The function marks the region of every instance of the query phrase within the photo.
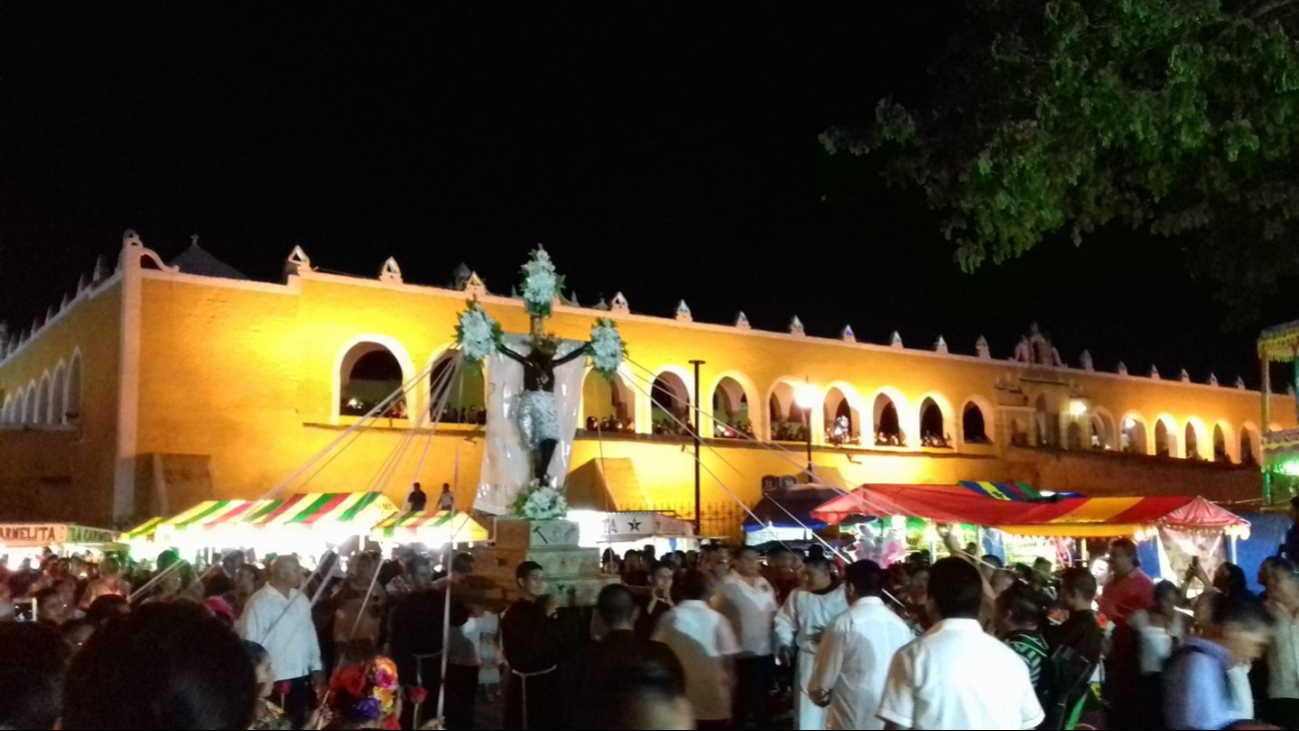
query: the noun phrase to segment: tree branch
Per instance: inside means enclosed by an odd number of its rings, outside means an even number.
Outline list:
[[[1297,0],[1273,0],[1252,11],[1248,15],[1248,19],[1257,21],[1272,13],[1291,5],[1295,4]]]

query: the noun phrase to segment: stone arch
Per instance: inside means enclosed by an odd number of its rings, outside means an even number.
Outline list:
[[[36,398],[33,413],[33,423],[38,425],[50,423],[49,415],[50,395],[52,385],[50,372],[46,371],[42,376],[36,394]]]
[[[889,387],[878,389],[872,401],[872,427],[877,446],[906,446],[918,431],[918,414],[912,414],[905,397],[899,390]]]
[[[0,407],[0,423],[4,423],[7,424],[11,422],[12,407],[15,399],[15,394],[9,394],[5,399],[2,407]]]
[[[758,401],[758,390],[755,383],[748,376],[736,371],[727,371],[718,375],[708,390],[710,396],[705,406],[707,417],[702,425],[705,434],[720,438],[739,438],[745,435],[752,437],[760,433],[758,427],[764,413]]]
[[[959,437],[961,444],[990,444],[996,442],[993,435],[994,427],[993,416],[995,412],[990,403],[980,397],[970,397],[962,408],[962,426]]]
[[[51,387],[49,411],[49,423],[54,424],[66,424],[67,367],[65,362],[60,360],[54,371]]]
[[[611,378],[606,378],[595,371],[593,367],[588,367],[583,383],[582,408],[580,426],[590,430],[597,425],[600,432],[633,433],[636,429],[636,395],[628,384],[628,376],[622,369]]]
[[[437,416],[434,412],[441,408],[440,423],[486,424],[487,366],[475,368],[465,364],[452,374],[458,354],[448,349],[435,356],[428,371],[427,392],[428,413],[426,418],[430,421]]]
[[[1184,435],[1183,450],[1185,458],[1194,460],[1209,461],[1213,460],[1213,443],[1210,432],[1204,422],[1197,417],[1189,417],[1183,431]]]
[[[806,382],[789,376],[783,376],[774,381],[768,392],[767,412],[768,416],[768,439],[772,441],[802,441],[807,438],[803,432],[805,428],[805,415],[796,402],[797,389]]]
[[[74,349],[70,362],[64,399],[65,405],[65,418],[67,423],[79,423],[81,419],[83,399],[83,359],[80,349]]]
[[[344,402],[351,404],[348,411],[364,414],[390,395],[396,389],[412,383],[416,377],[415,367],[405,347],[393,337],[379,334],[365,334],[353,338],[340,348],[336,357],[333,374],[331,416],[335,424],[344,413]],[[394,402],[394,407],[409,416],[419,408],[418,388],[412,388]],[[384,376],[384,378],[352,379],[353,370],[368,356],[369,360],[364,363],[365,368],[375,370],[360,375]],[[362,411],[356,404],[370,402]],[[395,383],[386,393],[380,390]],[[364,384],[359,381],[371,381]]]
[[[1247,422],[1240,428],[1240,442],[1239,463],[1246,465],[1261,465],[1261,437],[1258,427],[1251,422]]]
[[[652,433],[688,435],[691,430],[681,424],[693,424],[691,410],[695,402],[692,387],[693,375],[681,368],[669,365],[660,369],[655,375],[649,386],[650,400],[648,405],[650,414],[649,425]]]
[[[1119,436],[1115,420],[1112,413],[1104,407],[1095,406],[1091,408],[1089,417],[1091,430],[1091,447],[1097,449],[1115,449],[1119,447],[1118,440]]]
[[[37,385],[34,379],[29,382],[24,394],[21,423],[26,424],[35,424],[35,410]]]
[[[1163,414],[1156,419],[1154,425],[1154,436],[1153,445],[1155,455],[1160,457],[1183,458],[1179,437],[1179,429],[1175,420],[1169,414]]]
[[[1143,416],[1136,412],[1128,412],[1123,418],[1120,436],[1120,449],[1124,452],[1142,455],[1151,455],[1149,425]]]
[[[1224,421],[1217,421],[1214,426],[1213,430],[1212,453],[1214,462],[1222,464],[1240,463],[1239,443],[1235,441],[1231,425]]]
[[[923,445],[927,440],[930,446],[951,448],[955,446],[956,422],[951,403],[945,396],[936,392],[930,392],[920,397],[918,410],[919,430]]]
[[[1041,393],[1034,401],[1034,427],[1037,447],[1060,447],[1060,421],[1058,408],[1054,408],[1046,393]]]
[[[864,418],[866,412],[865,405],[858,391],[852,385],[842,381],[835,381],[829,385],[822,400],[824,431],[828,440],[844,444],[861,444],[866,425]],[[841,442],[837,441],[839,437],[831,438],[831,434],[835,428],[840,417],[845,417],[848,422],[848,434],[843,437]]]

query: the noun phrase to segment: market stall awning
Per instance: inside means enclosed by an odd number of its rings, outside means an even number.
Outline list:
[[[813,484],[778,490],[765,495],[743,522],[743,529],[748,532],[771,528],[804,528],[819,531],[827,526],[827,521],[815,516],[813,511],[830,501],[843,495],[843,491],[833,487]]]
[[[946,523],[959,523],[994,527],[1009,533],[1050,537],[1104,537],[1137,536],[1148,530],[1162,526],[1196,530],[1222,530],[1234,535],[1248,535],[1247,521],[1197,496],[1110,498],[1068,498],[1053,502],[1026,503],[990,499],[960,487],[937,485],[865,485],[849,495],[839,497],[813,511],[813,515],[830,524],[837,524],[849,516],[861,514],[915,517]]]
[[[1018,502],[1036,502],[1066,498],[1081,497],[1076,493],[1043,492],[1026,483],[1013,483],[982,481],[960,481],[959,485],[980,495],[994,499]]]
[[[853,516],[862,515],[879,517],[894,516],[912,517],[947,523],[962,523],[978,525],[993,525],[1022,518],[1026,510],[1035,504],[993,499],[957,485],[883,485],[872,484],[862,486],[847,495],[842,494],[810,511],[814,518],[827,524],[836,525]]]
[[[156,527],[157,532],[166,533],[172,531],[186,531],[207,528],[239,522],[247,516],[255,505],[257,501],[237,500],[215,500],[203,502],[169,519],[161,521]]]
[[[1127,536],[1142,537],[1154,529],[1165,527],[1187,530],[1220,530],[1237,537],[1249,537],[1249,522],[1199,496],[1156,497],[1069,499],[1057,502],[1033,505],[1022,523],[998,524],[997,528],[1007,533],[1049,537],[1108,537]]]
[[[487,529],[464,513],[448,511],[426,511],[395,512],[375,526],[371,534],[374,540],[382,542],[393,541],[431,545],[443,545],[448,543],[479,542],[487,541],[489,536]]]
[[[310,526],[321,523],[360,524],[369,519],[371,527],[397,511],[396,506],[380,492],[358,492],[353,493],[299,493],[282,500],[258,501],[243,522],[259,526],[280,526],[291,525]]]
[[[159,526],[165,519],[161,517],[155,517],[119,535],[119,542],[128,543],[147,540],[153,536]]]

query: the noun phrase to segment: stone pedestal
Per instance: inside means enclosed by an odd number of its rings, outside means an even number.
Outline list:
[[[607,584],[616,582],[618,578],[601,574],[599,549],[578,546],[580,532],[577,523],[565,520],[535,521],[501,519],[496,523],[496,539],[494,545],[475,548],[476,573],[492,580],[503,589],[503,600],[513,602],[518,598],[518,587],[515,576],[516,568],[525,561],[532,561],[542,566],[546,575],[548,592],[559,599],[560,606],[594,606],[599,591]]]

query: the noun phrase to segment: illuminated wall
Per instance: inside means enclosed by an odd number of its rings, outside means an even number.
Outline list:
[[[72,308],[0,365],[0,388],[7,397],[80,347],[86,358],[85,415],[80,427],[0,428],[0,506],[28,505],[27,495],[59,461],[31,455],[71,453],[69,502],[101,524],[178,511],[205,497],[257,498],[293,474],[357,420],[339,415],[340,373],[345,355],[360,343],[373,343],[391,350],[408,380],[420,379],[409,400],[409,413],[417,419],[429,409],[427,370],[448,348],[465,292],[305,271],[278,285],[188,276],[125,257],[126,278],[138,286],[139,307],[121,317],[116,284]],[[1077,370],[1038,371],[1007,361],[613,313],[631,349],[622,384],[640,434],[578,441],[573,468],[597,459],[630,459],[635,466],[634,488],[619,488],[621,504],[686,504],[693,490],[693,456],[685,441],[651,438],[650,382],[657,373],[674,372],[693,391],[689,360],[703,359],[704,434],[712,434],[713,392],[723,380],[733,402],[742,389],[756,434],[769,435],[768,402],[807,382],[831,399],[830,414],[845,400],[867,447],[846,449],[818,446],[815,460],[844,482],[950,483],[960,479],[1022,480],[1095,494],[1160,493],[1173,481],[1211,497],[1254,497],[1260,492],[1257,470],[1180,463],[1174,473],[1153,457],[1010,448],[1015,423],[1031,432],[1042,401],[1062,442],[1074,423],[1089,445],[1094,424],[1101,424],[1106,444],[1117,449],[1125,418],[1154,445],[1154,427],[1162,418],[1177,437],[1170,451],[1182,457],[1188,423],[1197,432],[1200,455],[1212,458],[1213,429],[1222,424],[1230,456],[1237,460],[1241,430],[1258,431],[1258,392]],[[342,491],[380,488],[399,504],[414,477],[428,485],[454,483],[462,507],[471,501],[481,456],[481,430],[467,425],[439,425],[436,440],[427,428],[410,435],[408,421],[383,421],[303,470],[285,490]],[[802,444],[784,445],[788,452],[773,452],[737,441],[717,440],[705,454],[704,501],[730,500],[712,472],[744,501],[757,500],[762,475],[796,473],[805,460]],[[909,446],[874,448],[876,403],[882,393],[893,401]],[[920,406],[929,399],[941,409],[952,449],[920,447]],[[551,328],[564,337],[585,338],[598,311],[558,306]],[[483,306],[511,332],[525,332],[529,324],[517,300],[482,295]],[[961,435],[961,411],[972,402],[982,409],[992,444],[966,444]],[[116,360],[124,323],[139,334],[137,365],[120,378]],[[180,460],[209,475],[180,484],[165,478]],[[1272,413],[1293,426],[1294,401],[1278,396]],[[65,505],[31,500],[31,512],[58,518]],[[822,443],[827,408],[811,408],[813,432]],[[129,471],[115,460],[113,445],[125,442],[134,460]],[[138,392],[138,416],[132,420],[118,394]],[[128,439],[118,439],[114,424],[130,422],[134,428]],[[55,432],[57,443],[29,438],[33,430]],[[586,393],[607,395],[611,389],[589,386]],[[608,414],[597,405],[583,413]]]

